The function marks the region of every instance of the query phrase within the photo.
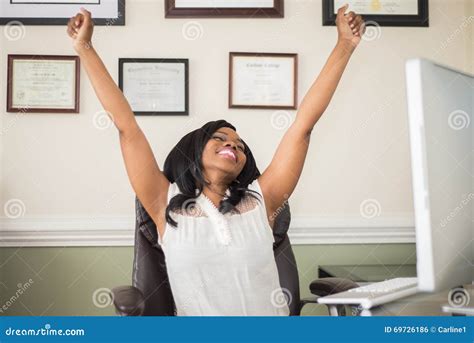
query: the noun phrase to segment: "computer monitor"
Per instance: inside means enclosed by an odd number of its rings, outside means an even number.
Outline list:
[[[473,76],[423,59],[413,59],[406,62],[406,75],[411,153],[413,194],[415,214],[418,287],[420,291],[433,292],[457,287],[464,284],[472,284],[474,272],[473,218],[474,198],[473,175],[473,131],[474,127],[473,114],[474,80]]]

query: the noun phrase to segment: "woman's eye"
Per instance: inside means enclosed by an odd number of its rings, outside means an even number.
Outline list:
[[[226,140],[222,137],[218,136],[213,136],[214,139],[218,139],[222,141]],[[239,149],[243,152],[245,152],[245,150],[244,146],[240,146],[239,144],[238,149]]]

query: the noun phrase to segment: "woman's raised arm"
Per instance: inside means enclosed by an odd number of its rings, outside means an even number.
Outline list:
[[[301,174],[308,149],[311,133],[315,125],[326,109],[335,91],[347,64],[353,52],[360,41],[366,27],[361,16],[351,12],[346,15],[347,5],[338,10],[337,19],[338,41],[321,72],[305,96],[299,109],[295,120],[283,137],[270,164],[258,179],[266,202],[268,215],[271,216],[288,198],[294,190]]]
[[[91,17],[91,13],[82,8],[80,13],[70,19],[68,24],[67,31],[69,35],[73,40],[73,46],[80,58],[81,62],[85,69],[96,94],[103,107],[107,112],[113,121],[120,133],[129,130],[137,124],[133,113],[125,97],[110,75],[102,61],[92,45],[92,37],[94,24]]]
[[[164,233],[164,228],[159,227],[158,219],[164,218],[164,213],[169,185],[169,181],[161,171],[158,166],[150,146],[144,134],[138,125],[133,112],[127,100],[112,78],[92,45],[93,23],[90,12],[82,8],[80,13],[68,20],[67,33],[73,40],[73,45],[86,71],[97,96],[105,110],[111,118],[119,133],[122,153],[130,182],[137,196],[157,226],[160,234]]]

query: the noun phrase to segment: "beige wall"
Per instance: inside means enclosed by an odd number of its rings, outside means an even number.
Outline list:
[[[471,0],[431,0],[430,5],[430,28],[382,28],[380,39],[362,43],[354,56],[330,107],[315,129],[304,172],[291,203],[293,215],[359,216],[359,203],[368,197],[378,199],[382,207],[382,216],[412,215],[403,63],[406,58],[421,56],[431,58],[460,69],[472,71],[472,21],[465,18],[473,15]],[[96,48],[117,81],[117,58],[122,57],[182,57],[191,59],[191,116],[187,118],[139,118],[161,166],[167,153],[182,135],[209,120],[224,118],[235,124],[252,147],[261,169],[267,165],[283,132],[273,129],[271,123],[272,111],[229,110],[226,105],[227,61],[229,51],[296,52],[300,54],[300,100],[318,73],[335,42],[336,34],[334,27],[321,27],[321,2],[286,0],[286,18],[281,20],[198,20],[203,29],[202,38],[194,41],[184,40],[181,29],[187,20],[164,20],[161,1],[129,0],[127,6],[127,27],[97,28]],[[21,116],[5,113],[6,60],[9,53],[41,54],[74,54],[63,27],[29,27],[23,40],[12,42],[0,34],[0,78],[3,86],[0,95],[0,197],[2,209],[8,199],[19,198],[26,204],[26,217],[114,216],[133,215],[133,196],[121,158],[117,135],[113,128],[103,131],[94,128],[93,117],[101,108],[83,70],[81,89],[81,113],[77,115],[34,114]],[[110,315],[114,312],[110,306],[104,309],[93,306],[92,296],[97,289],[131,283],[132,247],[85,247],[23,248],[0,248],[0,306],[14,294],[18,286],[33,278],[33,286],[7,310],[6,315]],[[300,278],[302,296],[309,296],[308,283],[316,277],[317,266],[323,264],[398,264],[415,263],[415,244],[303,245],[294,247]],[[328,314],[323,307],[305,309],[304,314]]]
[[[463,70],[473,69],[469,61],[467,28],[455,34],[467,13],[468,1],[451,1],[431,0],[430,5],[430,28],[382,28],[379,39],[362,42],[352,59],[332,103],[314,131],[306,164],[299,184],[292,198],[293,215],[358,216],[360,202],[368,198],[377,198],[382,208],[381,216],[412,215],[412,207],[404,77],[404,61],[411,57],[427,57]],[[321,26],[321,1],[286,1],[285,19],[198,19],[202,36],[195,40],[185,40],[182,27],[190,20],[164,19],[162,1],[134,0],[127,3],[126,27],[96,27],[95,46],[116,81],[119,57],[181,57],[190,59],[190,116],[178,118],[169,117],[137,118],[149,139],[158,161],[162,165],[168,152],[181,136],[209,120],[223,118],[235,124],[239,132],[253,149],[259,166],[263,170],[269,163],[283,132],[272,127],[272,111],[227,109],[228,52],[234,51],[293,52],[300,56],[299,89],[300,101],[322,67],[336,40],[336,28]],[[81,114],[31,114],[20,116],[5,112],[5,105],[1,106],[1,123],[3,131],[1,138],[2,154],[1,204],[12,198],[22,199],[26,208],[26,216],[100,216],[133,215],[133,193],[128,181],[122,160],[115,128],[100,130],[94,127],[94,115],[102,109],[83,70],[81,71]],[[7,54],[75,54],[64,27],[46,26],[27,26],[24,39],[11,41],[1,34],[0,76],[5,86]],[[0,100],[5,103],[7,93],[3,90]]]
[[[465,38],[468,52],[468,64],[470,60],[470,70],[471,74],[474,74],[474,25],[472,24],[472,20],[474,20],[474,2],[472,1],[467,1],[466,6],[466,16],[469,17],[471,23],[469,27],[467,29],[468,34]]]

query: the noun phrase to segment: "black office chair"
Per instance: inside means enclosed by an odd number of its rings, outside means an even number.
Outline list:
[[[122,286],[112,289],[111,294],[117,314],[124,316],[172,316],[177,314],[168,278],[163,250],[157,241],[157,232],[155,224],[144,208],[140,201],[136,197],[136,221],[132,286]],[[288,202],[284,208],[275,219],[274,228],[274,234],[275,240],[273,248],[280,279],[280,285],[285,291],[291,315],[299,315],[303,306],[309,303],[317,303],[317,298],[327,295],[341,292],[359,286],[351,280],[336,278],[324,278],[313,281],[310,286],[310,291],[314,296],[300,300],[298,271],[292,248],[287,233],[291,218]],[[345,309],[342,305],[336,309],[338,315],[345,315]],[[329,312],[334,314],[334,308]]]

